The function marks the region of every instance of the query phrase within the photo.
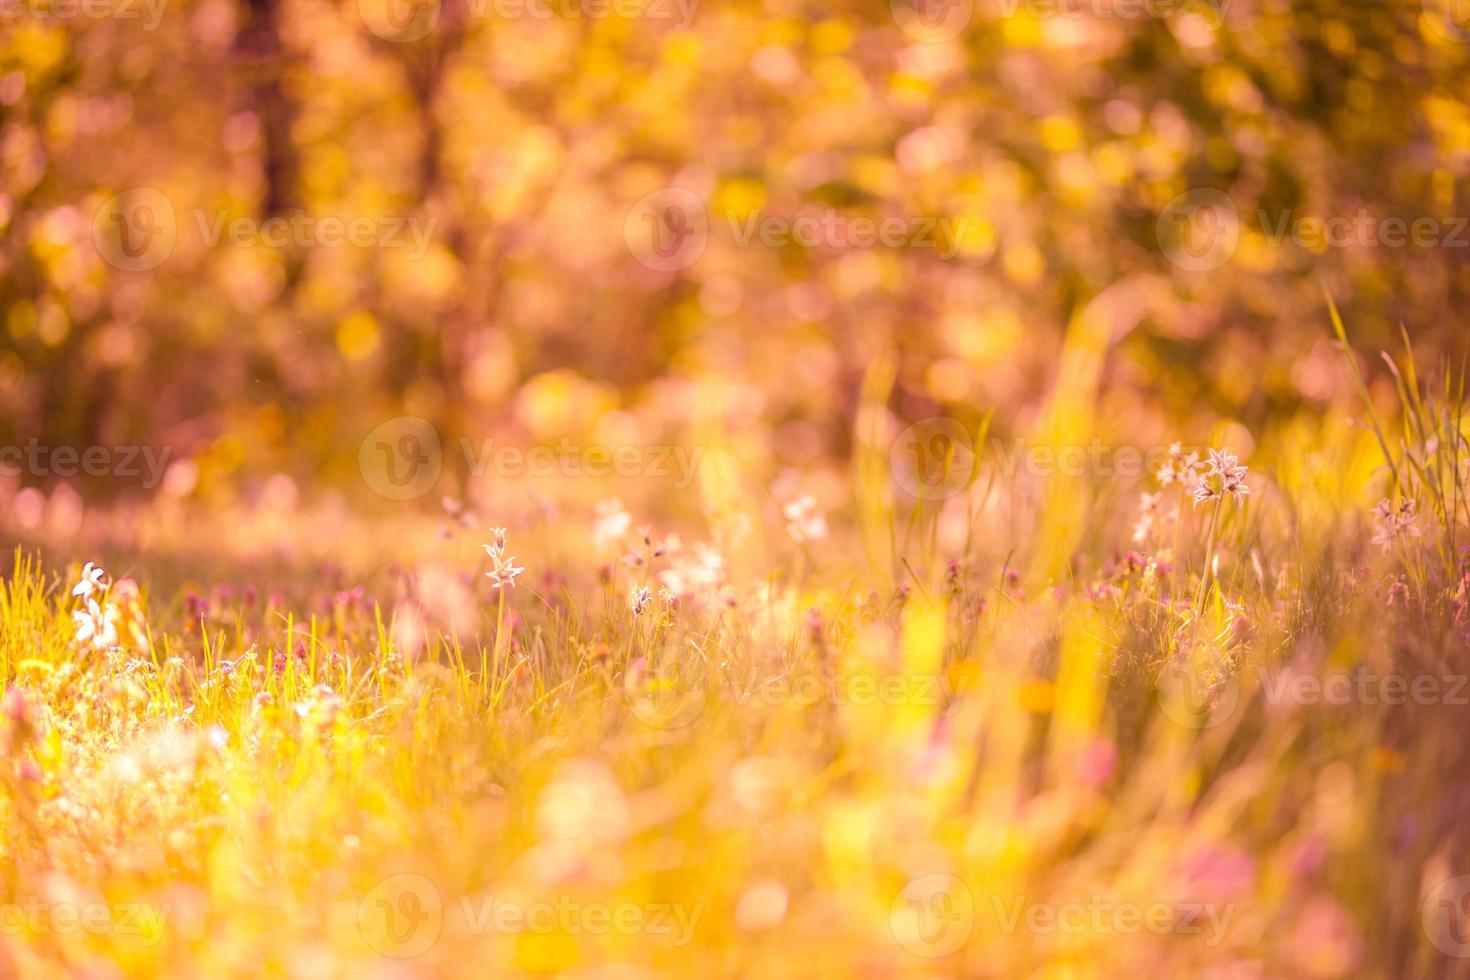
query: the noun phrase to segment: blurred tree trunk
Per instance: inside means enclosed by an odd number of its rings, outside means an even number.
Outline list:
[[[453,174],[446,179],[442,157],[444,133],[437,109],[446,75],[469,36],[470,22],[468,6],[459,0],[441,0],[438,18],[428,35],[410,43],[396,43],[379,39],[379,47],[400,65],[421,134],[414,191],[419,216],[435,220],[435,238],[460,260],[465,261],[464,227],[454,197]],[[462,304],[442,314],[442,327],[428,336],[400,330],[390,341],[395,349],[392,362],[401,366],[393,384],[400,395],[415,380],[430,377],[438,384],[448,403],[458,403],[463,397],[459,363],[454,352],[465,316]]]
[[[440,179],[440,155],[442,147],[442,133],[434,111],[444,73],[446,54],[435,51],[421,63],[409,65],[407,73],[423,136],[418,173],[418,195],[420,203],[427,203],[438,187]]]
[[[263,144],[262,166],[266,185],[261,206],[261,218],[279,216],[298,204],[298,169],[291,131],[297,110],[282,82],[285,64],[279,30],[280,0],[244,0],[242,27],[236,38],[236,56],[243,67],[250,88],[252,108],[259,118]]]

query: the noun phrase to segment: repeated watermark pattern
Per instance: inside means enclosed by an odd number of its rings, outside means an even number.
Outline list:
[[[645,724],[660,731],[688,727],[703,715],[718,682],[721,702],[738,709],[791,707],[800,709],[879,706],[892,707],[917,706],[944,710],[974,685],[975,675],[962,673],[844,672],[827,675],[809,672],[769,675],[745,684],[713,680],[700,657],[692,656],[679,644],[669,643],[656,653],[640,660],[625,676],[623,688],[632,715]]]
[[[101,20],[137,21],[142,32],[151,32],[157,29],[166,11],[168,0],[0,0],[0,22],[24,20],[74,22],[80,19]]]
[[[1258,666],[1247,669],[1247,677],[1254,676],[1259,700],[1267,708],[1369,706],[1470,707],[1470,674],[1450,674],[1380,672],[1367,667],[1322,672],[1288,664],[1274,667]],[[1222,670],[1213,665],[1172,662],[1161,672],[1155,690],[1166,718],[1180,726],[1193,729],[1214,728],[1236,718],[1245,705],[1241,675],[1233,670]]]
[[[1470,216],[1380,216],[1362,208],[1352,213],[1324,217],[1300,215],[1290,208],[1274,213],[1259,208],[1255,215],[1257,232],[1271,248],[1281,248],[1289,243],[1313,253],[1331,249],[1470,248]],[[1177,268],[1193,272],[1209,272],[1228,264],[1237,252],[1245,226],[1236,205],[1226,192],[1216,189],[1196,189],[1180,195],[1167,204],[1156,221],[1156,238],[1162,252]]]
[[[690,29],[698,9],[699,0],[463,0],[463,9],[470,20],[533,21],[563,20],[567,21],[638,20],[667,25],[676,32]],[[432,34],[441,22],[443,0],[357,0],[359,13],[365,26],[378,37],[396,43],[411,43]]]
[[[403,873],[384,878],[363,895],[357,909],[359,933],[371,948],[383,956],[406,959],[424,955],[439,941],[448,920],[458,931],[472,935],[614,935],[655,937],[677,948],[690,944],[705,910],[703,904],[660,902],[643,903],[582,901],[565,894],[547,899],[499,896],[487,893],[463,895],[448,903],[433,880],[417,873]]]
[[[891,903],[889,918],[890,929],[897,942],[910,953],[927,958],[940,958],[952,955],[968,943],[975,929],[977,908],[972,892],[962,880],[952,874],[932,873],[911,879]]]
[[[676,489],[688,488],[695,478],[703,453],[701,448],[669,444],[581,444],[564,437],[555,443],[524,446],[497,442],[494,438],[474,439],[466,437],[454,443],[467,474],[474,477],[489,475],[507,479],[646,477],[672,480]],[[444,469],[446,448],[435,425],[422,418],[402,415],[379,424],[364,437],[359,448],[359,472],[369,488],[386,499],[403,501],[420,498],[435,488]]]
[[[1032,442],[1022,438],[991,436],[980,450],[970,429],[953,417],[937,416],[908,425],[889,446],[889,466],[897,485],[909,495],[920,500],[940,500],[965,492],[985,469],[1007,479],[1021,475],[1043,479],[1054,477],[1093,477],[1132,480],[1156,473],[1179,451],[1205,453],[1204,447],[1182,447],[1177,444],[1113,445],[1093,437],[1089,442],[1054,445]]]
[[[734,692],[732,700],[741,705],[772,707],[786,706],[809,707],[819,705],[864,707],[881,705],[893,707],[906,706],[943,707],[964,694],[976,680],[973,675],[934,673],[869,673],[853,672],[830,676],[808,673],[767,677],[745,689]]]
[[[913,40],[928,43],[934,43],[952,40],[964,32],[969,26],[974,17],[974,0],[891,0],[890,6],[893,19],[900,29]]]
[[[975,676],[959,672],[854,672],[825,674],[807,672],[770,675],[741,686],[725,683],[720,690],[721,700],[735,707],[920,706],[943,709],[973,689]],[[1257,682],[1256,693],[1264,707],[1427,706],[1470,707],[1470,674],[1413,674],[1376,671],[1368,667],[1322,672],[1286,665],[1247,669]],[[674,642],[641,661],[625,676],[624,689],[633,715],[651,727],[667,730],[686,727],[699,719],[714,695],[714,682],[702,660]],[[1165,718],[1181,727],[1197,730],[1213,728],[1238,717],[1245,703],[1241,674],[1233,667],[1172,661],[1161,670],[1153,688]]]
[[[1162,20],[1171,18],[1192,16],[1198,17],[1214,30],[1223,25],[1227,9],[1226,0],[995,0],[1001,16],[1008,18],[1023,15],[1040,20],[1057,18],[1129,21]]]
[[[208,248],[216,248],[222,242],[236,248],[265,247],[278,249],[294,246],[302,248],[336,248],[347,246],[362,248],[408,249],[410,258],[417,259],[426,254],[438,218],[422,220],[415,216],[356,217],[314,216],[297,209],[286,215],[262,219],[251,217],[230,217],[227,210],[219,210],[209,216],[201,209],[195,209],[194,218],[200,238]]]
[[[171,448],[140,445],[122,445],[112,446],[94,445],[81,448],[67,445],[49,446],[32,437],[25,445],[0,446],[0,475],[42,478],[70,478],[80,476],[138,481],[144,489],[155,489],[161,484],[171,453]]]
[[[171,198],[153,187],[130,188],[108,199],[95,213],[92,224],[93,243],[104,260],[119,270],[134,272],[156,269],[173,255],[182,232],[194,235],[201,248],[333,249],[347,247],[386,250],[407,250],[411,259],[421,258],[431,245],[438,218],[413,215],[314,215],[300,209],[272,217],[232,216],[228,210],[194,209],[182,226]]]
[[[916,42],[937,43],[957,39],[980,16],[986,19],[1010,19],[1024,16],[1033,20],[1088,19],[1099,21],[1132,22],[1196,16],[1213,31],[1223,27],[1229,0],[890,0],[891,14],[901,31]]]
[[[1446,40],[1456,43],[1470,43],[1470,0],[1422,0],[1424,18],[1431,30]]]
[[[49,901],[37,897],[0,903],[0,936],[122,936],[135,939],[143,945],[152,946],[161,940],[172,910],[171,905],[135,902],[111,903],[98,901],[92,902]]]
[[[1426,936],[1434,947],[1446,955],[1459,959],[1470,958],[1470,873],[1448,878],[1427,893],[1421,904],[1421,922]]]
[[[682,729],[691,725],[701,717],[710,698],[711,682],[705,662],[689,644],[670,640],[659,645],[653,652],[631,664],[623,679],[623,692],[632,715],[650,728],[662,731]]]
[[[889,454],[890,469],[898,486],[915,498],[922,500],[940,500],[959,494],[968,488],[978,476],[980,462],[971,433],[959,420],[942,416],[937,416],[911,424],[891,444]]]
[[[890,928],[899,945],[916,956],[933,959],[951,956],[963,949],[977,931],[992,935],[1083,936],[1115,936],[1124,938],[1148,934],[1193,939],[1211,947],[1226,941],[1237,907],[1232,903],[1168,901],[1139,902],[1119,900],[1100,894],[1074,900],[1038,900],[1025,895],[989,894],[978,899],[966,883],[954,874],[936,872],[912,878],[892,901],[889,918]]]
[[[721,234],[737,248],[781,249],[786,247],[848,249],[928,249],[947,261],[955,257],[970,220],[966,218],[891,215],[882,217],[847,214],[832,208],[807,208],[792,216],[769,214],[758,211],[742,216],[726,212],[719,221],[712,220],[704,199],[689,188],[675,186],[659,189],[638,200],[626,214],[623,231],[628,250],[640,264],[657,271],[670,272],[691,268],[702,257],[713,234]]]

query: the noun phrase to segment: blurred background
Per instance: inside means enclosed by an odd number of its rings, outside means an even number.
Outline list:
[[[1470,587],[1460,522],[1465,464],[1458,431],[1470,284],[1470,0],[0,0],[0,551],[17,555],[1,586],[0,897],[26,895],[28,876],[179,908],[177,937],[122,964],[220,964],[215,973],[367,976],[361,914],[396,877],[437,876],[444,895],[686,897],[711,905],[701,941],[673,954],[625,935],[506,943],[493,962],[605,978],[643,976],[635,962],[700,975],[1022,973],[1045,962],[1053,976],[1394,977],[1470,975],[1463,708],[1445,702],[1278,700],[1293,677],[1452,678],[1470,642]],[[950,922],[949,869],[983,898],[1198,900],[1243,913],[1227,944],[988,933],[935,949],[921,907]],[[1193,449],[1228,448],[1248,468],[1248,504],[1190,505],[1185,484],[1095,461],[1042,473],[1024,453],[1097,445],[1134,447],[1154,472]],[[748,699],[764,677],[942,679],[955,710],[905,694],[887,704]],[[1335,301],[1387,431],[1380,445],[1330,322]],[[452,930],[424,968],[484,972],[485,947]],[[698,722],[637,718],[647,691],[697,696]],[[1402,407],[1381,349],[1422,370]],[[70,588],[106,567],[103,608]],[[940,469],[982,453],[984,480]],[[525,565],[518,590],[504,588],[501,559]]]
[[[0,445],[149,448],[161,464],[157,477],[59,476],[57,466],[6,466],[4,492],[63,484],[86,500],[153,493],[208,500],[331,489],[362,494],[359,458],[367,434],[401,415],[427,420],[446,445],[489,439],[521,445],[658,445],[691,442],[690,420],[714,416],[737,449],[770,470],[846,465],[863,375],[877,359],[892,359],[894,416],[974,418],[993,409],[1001,436],[1031,425],[1069,326],[1089,304],[1107,323],[1101,418],[1134,439],[1155,439],[1198,418],[1309,417],[1351,397],[1331,338],[1323,291],[1331,291],[1362,348],[1394,346],[1402,323],[1422,355],[1460,357],[1470,249],[1465,179],[1470,170],[1470,13],[1430,0],[933,0],[855,3],[789,0],[2,0],[0,24]],[[905,230],[887,244],[862,241],[862,221]],[[1348,223],[1324,241],[1311,221]],[[446,451],[451,490],[464,459]],[[781,230],[805,215],[813,235]]]

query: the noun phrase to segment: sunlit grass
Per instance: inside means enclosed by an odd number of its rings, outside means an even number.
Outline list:
[[[409,520],[384,548],[406,564],[288,571],[236,591],[149,592],[149,555],[130,558],[133,579],[46,566],[23,548],[0,589],[0,677],[4,677],[3,946],[6,969],[28,977],[111,966],[128,975],[502,975],[582,970],[586,975],[1383,976],[1452,975],[1453,932],[1436,931],[1440,883],[1460,874],[1445,786],[1464,766],[1465,535],[1458,388],[1431,402],[1404,372],[1403,440],[1353,429],[1307,434],[1290,422],[1258,435],[1242,493],[1231,461],[1169,454],[1169,471],[1132,488],[1156,495],[1142,511],[1098,474],[1051,479],[996,473],[990,460],[949,494],[918,502],[889,483],[883,365],[875,367],[859,419],[854,522],[798,497],[762,511],[740,495],[733,457],[719,465],[705,543],[635,519],[616,504],[539,519],[451,511],[447,531]],[[1085,442],[1090,387],[1059,385],[1042,445]],[[1421,500],[1413,526],[1382,528],[1404,498]],[[1382,494],[1396,501],[1377,528],[1365,502]],[[1365,439],[1391,455],[1392,468],[1375,469]],[[512,582],[501,557],[513,552],[526,573]],[[97,917],[80,928],[63,908]]]

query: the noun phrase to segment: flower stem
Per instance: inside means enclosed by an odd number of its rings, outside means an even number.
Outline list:
[[[501,669],[502,657],[501,653],[505,619],[504,615],[505,607],[505,588],[502,584],[498,589],[497,617],[494,646],[494,662],[493,671],[498,678]]]
[[[1195,609],[1198,616],[1203,614],[1203,605],[1211,575],[1220,511],[1223,506],[1223,500],[1216,503],[1213,513],[1209,531],[1207,535],[1207,547],[1204,567],[1202,571],[1198,593],[1195,602]]]

